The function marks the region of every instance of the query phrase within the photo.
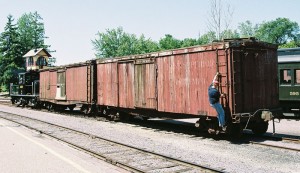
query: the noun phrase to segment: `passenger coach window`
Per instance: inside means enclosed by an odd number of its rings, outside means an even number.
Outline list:
[[[291,84],[291,70],[290,69],[286,69],[284,70],[280,70],[280,83],[283,84]]]
[[[294,81],[295,79],[295,84],[300,84],[300,69],[296,69],[295,72],[295,76]]]

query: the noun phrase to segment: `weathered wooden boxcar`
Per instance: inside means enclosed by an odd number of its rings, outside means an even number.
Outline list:
[[[56,67],[54,68],[42,70],[40,72],[40,99],[41,103],[48,107],[48,109],[63,109],[67,108],[72,109],[77,105],[75,104],[80,104],[83,111],[88,112],[91,105],[96,101],[94,96],[97,96],[92,92],[96,92],[95,84],[94,71],[95,65],[95,61],[87,61],[87,62]]]
[[[278,88],[277,67],[277,46],[263,42],[258,41],[253,38],[248,39],[243,39],[225,40],[221,42],[214,42],[207,45],[191,47],[148,54],[124,57],[105,60],[97,60],[97,104],[103,112],[119,116],[121,111],[131,114],[140,114],[144,116],[163,117],[180,117],[184,118],[191,117],[199,117],[198,126],[205,129],[217,129],[218,125],[215,111],[210,105],[208,101],[208,87],[217,71],[222,75],[220,81],[221,85],[220,90],[226,96],[220,100],[225,110],[227,124],[236,131],[242,128],[250,128],[256,133],[264,133],[268,127],[268,120],[279,111]]]

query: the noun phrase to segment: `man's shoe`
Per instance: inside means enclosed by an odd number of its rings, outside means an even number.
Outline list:
[[[222,126],[222,131],[226,131],[226,126]]]

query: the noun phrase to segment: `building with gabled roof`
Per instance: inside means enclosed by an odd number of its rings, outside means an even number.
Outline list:
[[[52,56],[46,51],[47,50],[43,48],[39,48],[37,49],[33,49],[26,53],[23,57],[26,58],[26,71],[35,70],[37,70],[47,68],[48,62],[48,58]]]

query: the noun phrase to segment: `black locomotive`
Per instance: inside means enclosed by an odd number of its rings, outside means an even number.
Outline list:
[[[18,104],[23,106],[27,105],[31,106],[35,106],[37,105],[37,101],[39,94],[39,72],[35,71],[29,71],[27,72],[23,72],[18,74],[18,84],[11,84],[10,87],[10,92],[11,100],[13,104]]]

